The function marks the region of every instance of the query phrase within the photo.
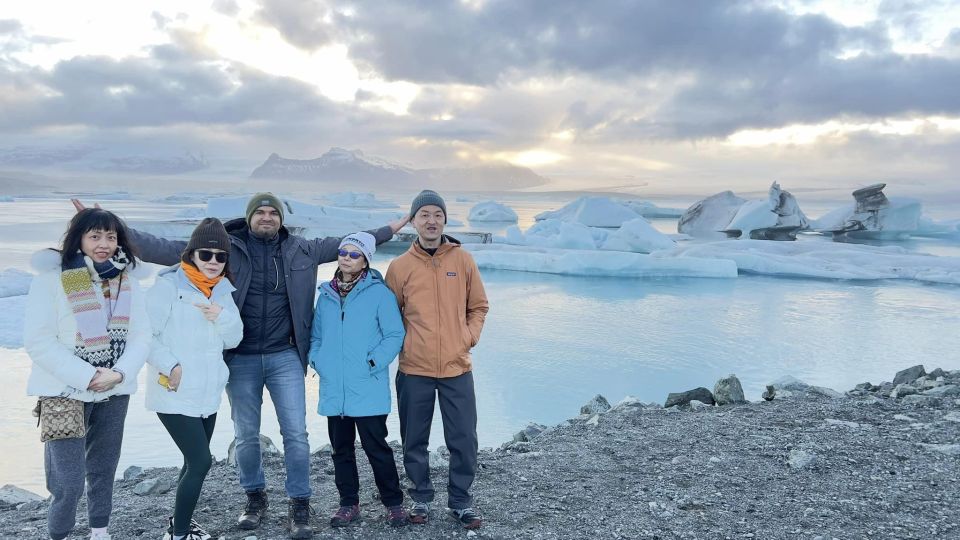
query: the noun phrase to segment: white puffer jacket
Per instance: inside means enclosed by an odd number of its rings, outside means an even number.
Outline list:
[[[243,328],[238,309],[232,297],[235,288],[227,279],[223,279],[215,286],[208,300],[177,265],[159,272],[155,285],[147,292],[147,307],[153,327],[153,347],[148,360],[147,387],[145,404],[148,411],[197,417],[204,417],[217,413],[229,373],[223,358],[223,350],[236,347],[242,339]],[[176,392],[169,391],[157,381],[160,374],[168,375],[177,364],[181,365],[182,374],[180,384]],[[209,322],[194,304],[208,304],[215,302],[223,308],[215,322]]]
[[[24,318],[24,348],[33,362],[27,386],[27,394],[34,396],[66,396],[87,402],[102,401],[113,395],[128,395],[136,392],[138,374],[149,352],[151,336],[150,323],[145,307],[144,294],[136,279],[145,274],[142,263],[129,273],[131,290],[130,322],[124,351],[114,368],[124,373],[124,381],[109,391],[100,393],[90,391],[86,389],[96,372],[94,367],[74,354],[77,327],[73,312],[62,286],[60,253],[46,249],[34,254],[31,265],[39,274],[33,279],[28,295]]]

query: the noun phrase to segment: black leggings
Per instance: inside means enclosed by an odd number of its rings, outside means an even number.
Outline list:
[[[212,464],[212,459],[209,446],[216,422],[216,414],[203,418],[172,414],[157,413],[159,418],[184,456],[184,464],[180,471],[174,509],[174,535],[185,535],[189,530],[189,526],[198,501],[204,480]]]

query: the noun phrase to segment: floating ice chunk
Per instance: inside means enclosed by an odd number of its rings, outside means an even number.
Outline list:
[[[33,274],[14,268],[8,268],[0,271],[0,298],[22,295],[26,295],[32,282]]]
[[[861,280],[886,279],[903,279],[939,283],[960,283],[960,257],[945,257],[913,253],[899,247],[878,247],[869,245],[836,243],[819,240],[809,240],[794,242],[770,242],[751,240],[729,240],[700,244],[685,245],[668,252],[657,253],[662,256],[685,256],[734,260],[741,271],[759,274],[778,276]]]
[[[711,196],[696,203],[686,210],[678,222],[678,232],[697,237],[705,237],[726,238],[726,234],[722,233],[737,214],[740,208],[747,200],[737,196],[731,191],[724,191]]]
[[[469,250],[480,268],[571,275],[623,277],[694,277],[733,278],[737,276],[736,264],[731,260],[706,259],[695,257],[660,257],[652,255],[624,252],[598,252],[594,250],[577,250],[512,246],[500,244],[463,244]]]
[[[377,200],[374,194],[370,193],[345,192],[341,193],[334,193],[324,198],[333,206],[347,208],[395,208],[399,205],[388,201]]]
[[[855,203],[832,211],[811,223],[812,228],[820,232],[832,234],[837,240],[846,237],[857,238],[895,239],[906,238],[920,229],[922,209],[920,201],[910,198],[887,198],[882,191],[886,184],[880,183],[853,191]]]
[[[627,200],[622,203],[631,209],[641,216],[648,219],[659,218],[674,218],[679,217],[684,213],[683,209],[678,208],[660,207],[655,204],[648,201],[638,200]]]
[[[808,227],[808,220],[801,210],[793,195],[782,189],[778,183],[773,182],[765,199],[747,201],[736,196],[728,191],[717,194],[695,204],[682,216],[678,225],[678,232],[699,236],[718,237],[717,230],[730,237],[775,240],[792,240],[796,238],[796,232]]]
[[[601,249],[607,250],[626,251],[642,253],[648,253],[658,250],[672,248],[676,246],[675,242],[655,229],[644,218],[639,218],[625,222],[617,231],[609,234],[606,241],[601,245]]]
[[[624,204],[607,197],[595,197],[585,196],[577,199],[558,210],[544,212],[534,216],[537,221],[552,219],[579,223],[591,227],[619,227],[623,222],[638,218],[638,213]]]
[[[477,204],[471,209],[468,218],[470,222],[518,222],[518,215],[509,207],[494,201],[485,201]]]

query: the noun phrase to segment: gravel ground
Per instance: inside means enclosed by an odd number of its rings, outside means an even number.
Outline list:
[[[319,450],[312,458],[315,538],[371,539],[483,537],[487,538],[810,539],[856,538],[937,539],[960,538],[960,518],[956,511],[960,486],[960,370],[905,385],[862,385],[842,396],[792,383],[790,392],[780,386],[777,399],[740,405],[663,407],[627,400],[605,412],[581,415],[524,440],[481,451],[475,490],[476,505],[485,517],[483,529],[467,533],[444,515],[445,492],[441,489],[429,524],[394,530],[386,526],[366,458],[360,457],[362,522],[335,532],[326,524],[337,503],[329,454]],[[235,468],[221,460],[211,470],[195,518],[217,539],[286,538],[282,457],[269,455],[265,461],[271,507],[264,527],[250,534],[233,526],[243,502]],[[111,529],[115,539],[161,538],[173,501],[173,490],[157,495],[136,495],[133,488],[144,480],[176,478],[176,468],[149,469],[134,478],[117,481]],[[44,538],[46,502],[0,508],[0,538]],[[434,482],[440,488],[446,484],[445,460],[435,452]],[[77,531],[71,538],[88,538],[82,506]]]

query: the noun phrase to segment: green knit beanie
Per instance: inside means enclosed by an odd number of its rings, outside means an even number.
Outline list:
[[[284,219],[284,206],[281,200],[273,194],[269,192],[262,192],[252,196],[247,205],[246,210],[246,219],[248,226],[254,212],[260,207],[267,206],[274,208],[278,211],[282,226]]]

